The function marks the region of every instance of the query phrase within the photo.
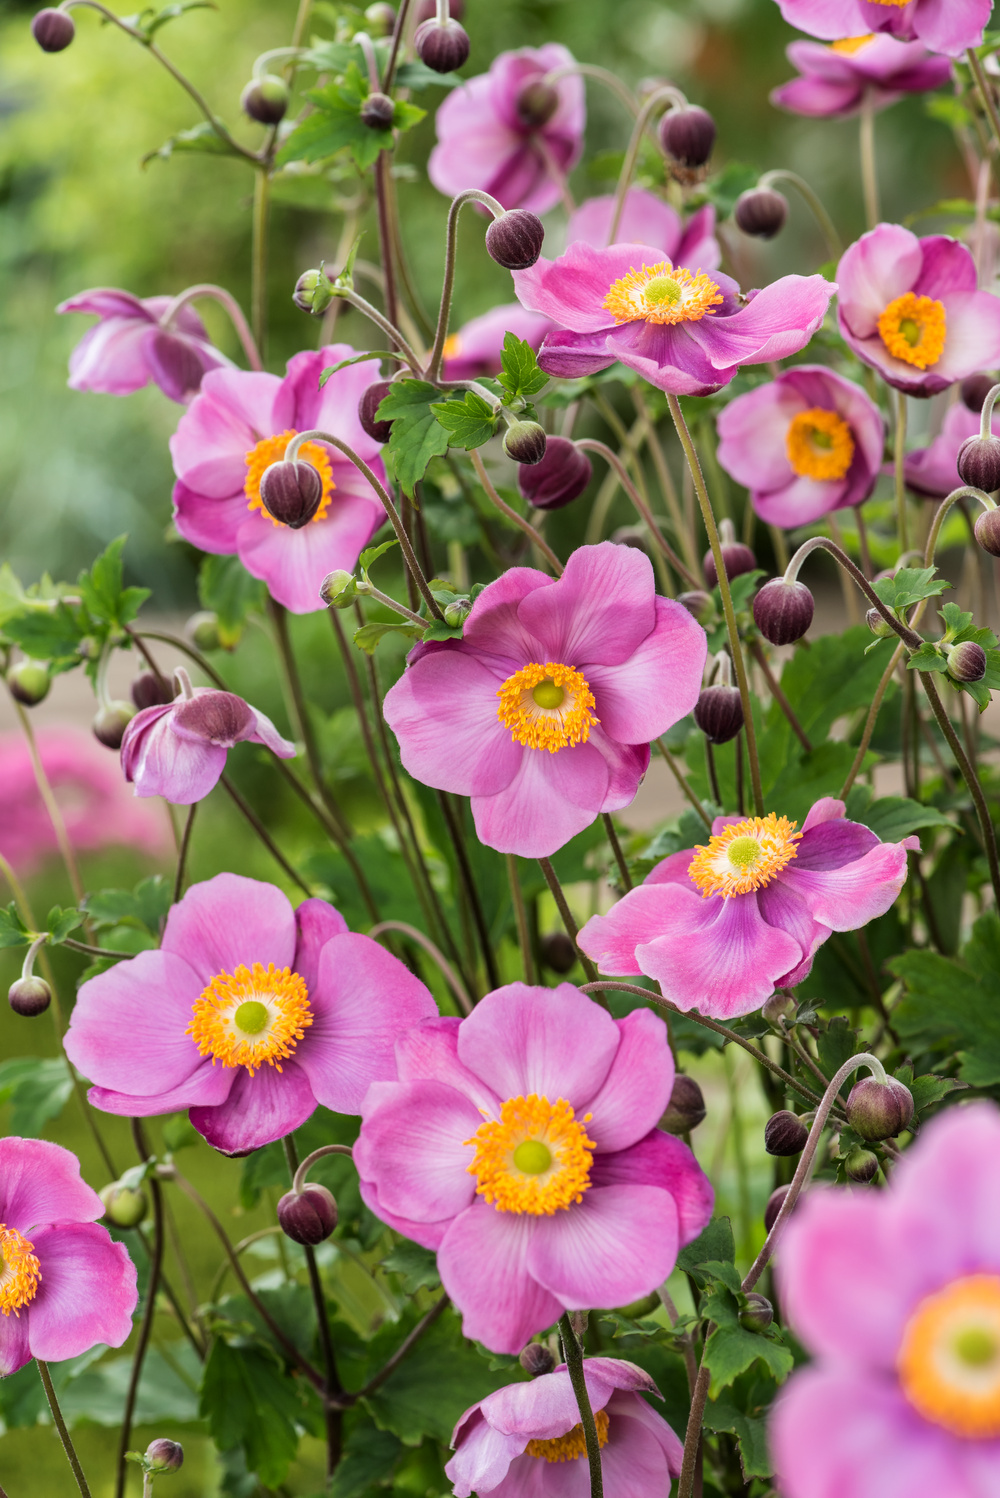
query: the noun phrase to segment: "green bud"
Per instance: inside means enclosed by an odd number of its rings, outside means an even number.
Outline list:
[[[299,277],[293,293],[293,300],[300,309],[313,315],[320,316],[326,311],[333,299],[332,284],[321,267],[308,270]]]
[[[213,611],[199,611],[190,617],[185,626],[185,635],[200,652],[211,652],[221,648],[218,617]]]
[[[320,597],[329,606],[342,610],[352,607],[358,596],[359,590],[357,581],[351,572],[341,569],[328,573],[320,587]]]
[[[19,702],[26,706],[34,706],[44,700],[48,693],[51,684],[51,680],[48,669],[40,663],[29,660],[21,660],[9,668],[6,674],[6,682],[12,696]]]
[[[147,1215],[148,1205],[145,1194],[141,1191],[123,1187],[116,1183],[111,1183],[100,1190],[99,1195],[105,1207],[105,1221],[121,1229],[135,1228]]]
[[[443,611],[445,622],[452,627],[462,626],[472,610],[472,600],[466,597],[456,599],[444,606]]]

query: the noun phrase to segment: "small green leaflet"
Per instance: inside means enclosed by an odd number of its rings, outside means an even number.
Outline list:
[[[353,638],[355,644],[369,655],[373,655],[380,641],[387,636],[394,635],[420,639],[424,636],[424,629],[418,624],[403,621],[398,623],[382,622],[373,622],[365,624],[355,631]]]
[[[448,433],[436,419],[432,406],[441,392],[428,382],[406,379],[393,382],[377,409],[375,418],[393,422],[389,440],[381,452],[389,474],[411,496],[416,484],[422,477],[431,458],[446,453],[448,446]]]
[[[176,153],[200,153],[233,155],[237,154],[223,136],[206,120],[193,127],[171,135],[159,148],[145,154],[140,161],[143,168],[156,159],[168,160]]]
[[[12,948],[30,945],[33,936],[21,920],[15,905],[12,901],[5,909],[0,909],[0,948]]]
[[[448,445],[469,450],[482,446],[496,434],[499,418],[488,403],[474,391],[466,391],[463,400],[451,400],[432,404],[430,408],[439,423],[448,432]]]
[[[528,398],[542,390],[548,382],[548,376],[538,367],[535,353],[530,344],[509,331],[505,333],[501,358],[502,368],[499,381],[509,399]]]
[[[935,578],[936,568],[930,567],[922,569],[902,568],[897,571],[894,576],[877,580],[872,584],[873,590],[886,607],[895,610],[906,608],[926,598],[938,595],[952,586],[945,578]]]
[[[237,556],[210,555],[203,556],[198,575],[198,596],[203,608],[217,615],[219,641],[224,649],[231,650],[240,642],[250,612],[263,612],[267,596],[266,585],[249,575]]]
[[[351,61],[341,82],[329,84],[322,88],[308,91],[306,96],[316,109],[293,129],[277,157],[279,166],[298,160],[313,162],[329,157],[346,148],[360,171],[373,164],[381,151],[393,149],[395,131],[407,131],[424,118],[426,112],[407,102],[396,101],[391,125],[385,128],[373,128],[362,121],[361,110],[370,90],[356,62]]]

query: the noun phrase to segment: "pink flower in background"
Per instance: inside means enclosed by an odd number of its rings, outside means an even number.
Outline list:
[[[887,32],[904,40],[920,39],[930,50],[956,58],[968,48],[980,45],[992,8],[992,0],[911,0],[907,3],[895,3],[891,0],[777,0],[785,21],[801,30],[826,40],[863,36],[873,32]]]
[[[715,208],[710,203],[697,210],[685,223],[671,205],[644,188],[629,188],[615,238],[616,243],[642,244],[662,251],[673,263],[693,271],[717,269],[721,261],[721,250],[715,235]],[[587,200],[570,215],[566,233],[567,245],[580,240],[600,250],[608,245],[614,212],[615,195],[606,195]]]
[[[478,838],[490,847],[527,857],[548,857],[603,812],[621,809],[632,801],[649,761],[649,743],[691,710],[699,693],[707,646],[704,631],[681,605],[657,596],[650,559],[635,549],[605,542],[576,549],[558,581],[532,568],[514,568],[482,589],[467,620],[462,639],[416,646],[403,675],[385,696],[384,716],[398,738],[403,765],[413,778],[438,789],[469,796]]]
[[[569,378],[591,375],[620,360],[659,388],[677,394],[702,395],[714,392],[733,379],[740,365],[774,361],[802,350],[821,323],[837,286],[820,276],[788,276],[742,299],[736,282],[718,271],[693,273],[643,245],[622,243],[601,250],[576,241],[555,262],[542,258],[530,269],[513,273],[517,297],[528,309],[548,316],[561,330],[547,335],[539,353],[539,364],[549,374]]]
[[[528,343],[536,351],[552,325],[548,318],[526,311],[518,302],[497,307],[468,322],[446,340],[444,347],[444,378],[449,381],[476,379],[483,375],[495,375],[501,370],[501,354],[505,333],[509,331]]]
[[[882,467],[885,427],[877,407],[860,387],[821,365],[800,365],[781,373],[776,379],[732,400],[718,415],[718,462],[732,477],[749,489],[754,510],[766,523],[790,528],[810,523],[831,510],[863,503],[872,493]]]
[[[586,115],[583,80],[572,73],[547,86],[543,81],[548,73],[574,62],[570,53],[559,44],[549,44],[537,49],[528,48],[500,53],[487,73],[469,79],[453,90],[437,109],[436,124],[438,142],[430,156],[427,175],[438,190],[450,196],[472,187],[493,194],[506,209],[523,208],[539,214],[554,206],[561,197],[561,179],[569,173],[581,156]]]
[[[837,268],[839,329],[852,350],[896,388],[914,396],[930,396],[973,373],[1000,364],[1000,299],[977,288],[976,267],[969,249],[943,234],[919,238],[901,225],[882,223],[855,242],[844,254]]]
[[[456,1498],[467,1498],[474,1492],[504,1498],[579,1498],[589,1491],[589,1471],[577,1404],[565,1364],[553,1372],[502,1388],[468,1409],[457,1424],[451,1441],[456,1453],[444,1468]],[[643,1398],[644,1393],[660,1394],[649,1375],[628,1361],[596,1357],[584,1359],[584,1378],[598,1430],[604,1488],[607,1498],[664,1498],[681,1467],[684,1447],[670,1426]]]
[[[99,322],[86,332],[70,357],[70,388],[120,395],[130,394],[153,382],[171,399],[186,404],[197,392],[206,371],[234,366],[210,341],[200,318],[190,305],[182,306],[167,329],[160,321],[173,299],[165,296],[140,299],[127,292],[110,288],[98,288],[78,294],[57,306],[58,313],[82,312],[98,315]]]
[[[894,1168],[887,1189],[881,1191],[814,1189],[797,1206],[779,1248],[777,1270],[782,1304],[799,1339],[816,1361],[793,1374],[772,1411],[769,1433],[781,1493],[788,1498],[868,1498],[891,1493],[922,1498],[993,1498],[1000,1466],[1000,1115],[992,1103],[953,1107],[927,1124]]]
[[[980,413],[971,411],[960,398],[947,411],[939,433],[926,448],[914,450],[905,456],[905,480],[910,489],[931,499],[943,498],[963,483],[957,469],[957,452],[968,438],[980,435]]]
[[[906,849],[920,847],[915,836],[898,843],[883,843],[865,826],[844,820],[844,802],[825,797],[814,804],[798,834],[794,824],[772,813],[764,818],[718,817],[709,844],[669,855],[651,871],[644,883],[616,902],[606,916],[593,916],[580,931],[580,945],[605,975],[646,975],[658,981],[663,995],[682,1008],[722,1019],[756,1011],[777,987],[793,986],[808,977],[815,951],[835,931],[854,930],[886,912],[897,898],[907,873]]]
[[[54,1363],[78,1356],[101,1343],[119,1348],[132,1331],[132,1316],[137,1304],[137,1272],[125,1245],[113,1242],[106,1228],[97,1224],[105,1209],[99,1195],[81,1180],[79,1160],[69,1150],[44,1140],[9,1137],[0,1140],[0,1375],[11,1375],[33,1358]]]
[[[442,1018],[410,1031],[396,1043],[397,1081],[375,1082],[364,1101],[362,1129],[353,1153],[368,1206],[398,1232],[437,1252],[442,1284],[463,1315],[463,1334],[497,1352],[514,1353],[568,1309],[624,1305],[664,1283],[680,1248],[698,1235],[711,1215],[713,1190],[686,1145],[656,1127],[673,1087],[674,1067],[664,1023],[645,1008],[617,1021],[568,983],[545,989],[514,983],[488,994],[465,1020]]]
[[[243,1154],[299,1128],[319,1103],[338,1112],[357,1113],[370,1082],[394,1075],[393,1044],[402,1032],[438,1012],[429,991],[394,957],[366,936],[349,932],[342,916],[322,899],[308,899],[295,910],[278,887],[225,872],[191,888],[169,914],[160,948],[121,962],[81,985],[65,1042],[66,1056],[92,1083],[89,1100],[104,1112],[143,1117],[189,1109],[191,1122],[217,1150]]]
[[[273,598],[295,613],[309,613],[325,607],[318,590],[330,570],[352,570],[361,551],[385,517],[382,504],[357,468],[335,448],[320,442],[305,443],[298,455],[320,471],[324,494],[315,516],[298,530],[279,523],[263,508],[259,488],[261,475],[272,462],[281,459],[294,434],[320,428],[344,440],[384,481],[379,445],[363,431],[357,416],[358,402],[372,379],[364,364],[341,369],[320,389],[321,371],[355,354],[351,346],[339,344],[293,356],[283,379],[269,373],[228,370],[210,372],[170,442],[177,482],[173,492],[175,522],[182,536],[205,552],[238,556],[249,573],[265,582]]]
[[[857,112],[867,97],[876,111],[892,105],[907,93],[930,91],[949,81],[951,65],[947,57],[933,55],[921,41],[901,42],[886,34],[873,34],[824,46],[817,42],[797,41],[788,46],[786,54],[801,76],[773,90],[770,96],[772,104],[811,117],[845,117]]]
[[[42,762],[64,817],[70,842],[80,852],[122,844],[152,855],[163,851],[169,839],[169,826],[161,808],[136,804],[123,782],[117,764],[88,732],[82,729],[67,727],[35,730]],[[31,873],[45,857],[58,851],[55,835],[35,780],[30,756],[22,735],[18,732],[0,733],[0,852],[20,874]]]

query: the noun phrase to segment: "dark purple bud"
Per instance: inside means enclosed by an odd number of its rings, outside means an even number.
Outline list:
[[[800,1153],[808,1138],[809,1131],[799,1116],[789,1110],[781,1110],[771,1115],[765,1127],[764,1136],[765,1150],[773,1156],[790,1156]]]
[[[200,692],[193,697],[178,703],[173,713],[172,728],[182,739],[195,740],[228,748],[252,735],[256,727],[256,716],[248,704],[235,694],[213,690]]]
[[[46,1011],[50,1005],[52,996],[50,987],[44,980],[36,976],[18,978],[9,988],[8,998],[11,1009],[21,1017],[34,1017]]]
[[[5,679],[8,687],[15,700],[26,706],[34,706],[44,700],[50,688],[51,678],[48,670],[45,666],[30,660],[22,660],[8,668]]]
[[[705,625],[716,609],[710,594],[700,590],[693,590],[678,595],[677,600],[700,624]]]
[[[1000,509],[995,508],[990,510],[981,512],[976,518],[974,529],[977,542],[986,552],[995,557],[1000,557]]]
[[[159,329],[146,346],[146,358],[154,381],[169,398],[181,403],[189,402],[200,388],[205,372],[205,366],[190,342]]]
[[[328,1189],[317,1183],[308,1183],[301,1193],[291,1191],[282,1196],[277,1205],[277,1215],[280,1226],[285,1235],[301,1245],[314,1246],[330,1237],[337,1225],[338,1215],[336,1201]]]
[[[762,635],[773,645],[780,646],[793,643],[805,635],[813,619],[814,601],[810,590],[800,582],[787,583],[778,577],[766,583],[755,596],[752,608],[754,620]]]
[[[253,80],[247,84],[241,95],[241,106],[248,117],[259,123],[270,126],[276,125],[285,117],[290,101],[290,91],[280,76],[268,75],[259,80]]]
[[[92,730],[96,738],[108,748],[116,750],[120,748],[126,727],[135,715],[136,709],[132,703],[116,700],[108,703],[99,709],[93,720]]]
[[[378,420],[375,414],[379,405],[391,388],[391,381],[379,381],[367,387],[362,395],[358,407],[358,417],[361,425],[366,434],[379,443],[387,442],[391,433],[392,421]]]
[[[506,454],[516,462],[523,465],[534,465],[540,463],[545,456],[547,442],[545,430],[539,423],[532,421],[515,421],[509,425],[504,435],[502,445]]]
[[[221,648],[218,617],[213,611],[198,611],[186,621],[184,632],[195,648],[202,652],[212,652]]]
[[[716,127],[712,116],[702,108],[691,105],[668,112],[662,117],[659,127],[659,140],[665,153],[682,166],[690,169],[703,166],[710,158],[716,135]]]
[[[718,684],[702,690],[693,711],[694,721],[710,743],[718,745],[730,742],[744,725],[744,713],[739,690],[735,686]]]
[[[778,1188],[771,1194],[765,1207],[763,1218],[765,1229],[769,1234],[773,1227],[790,1187],[786,1185]]]
[[[977,373],[967,377],[961,382],[960,389],[962,399],[967,408],[976,414],[980,414],[987,395],[997,381],[992,375],[985,373]]]
[[[172,682],[152,671],[147,671],[142,673],[133,680],[130,687],[130,694],[133,702],[138,710],[160,705],[166,705],[174,700],[175,690]]]
[[[437,10],[435,0],[420,0],[415,9],[415,21],[419,24],[436,16]],[[450,0],[449,10],[452,20],[462,21],[465,11],[465,0]]]
[[[518,1360],[523,1369],[533,1377],[543,1376],[553,1371],[555,1364],[555,1359],[550,1349],[542,1343],[531,1342],[521,1352]]]
[[[370,94],[363,103],[360,112],[361,123],[374,130],[384,130],[391,127],[395,111],[394,101],[386,94],[377,91]]]
[[[720,547],[727,575],[730,581],[737,576],[753,570],[757,567],[757,560],[752,550],[746,545],[736,542],[723,543]],[[713,553],[709,549],[703,559],[703,568],[709,588],[717,586],[718,575]]]
[[[293,461],[280,460],[270,465],[260,478],[260,497],[265,509],[278,522],[296,530],[307,524],[317,513],[323,498],[323,481],[317,469],[307,462],[301,459]]]
[[[44,8],[36,14],[31,23],[32,35],[39,46],[47,52],[54,53],[64,50],[73,41],[75,34],[75,25],[70,15],[61,10],[53,8]]]
[[[734,210],[734,218],[739,228],[747,235],[767,239],[775,237],[782,229],[786,221],[788,210],[787,200],[782,194],[768,187],[758,187],[742,193],[737,200]]]
[[[870,1182],[877,1176],[879,1168],[879,1161],[874,1153],[860,1147],[854,1147],[844,1161],[844,1171],[850,1181],[860,1184],[866,1184]]]
[[[555,88],[538,78],[524,86],[516,97],[515,111],[522,124],[532,130],[540,130],[555,116],[560,104],[560,96]]]
[[[957,459],[957,469],[963,483],[990,493],[1000,488],[1000,437],[994,436],[983,437],[974,436],[967,439],[960,448]]]
[[[860,1137],[871,1142],[893,1137],[906,1129],[912,1120],[914,1109],[913,1096],[904,1084],[892,1078],[881,1082],[871,1076],[855,1084],[847,1100],[846,1111],[849,1124]]]
[[[376,2],[368,6],[364,13],[365,20],[376,36],[390,35],[394,30],[397,17],[396,9],[385,0],[376,0]]]
[[[556,973],[566,974],[571,971],[577,960],[577,952],[574,944],[565,932],[554,932],[542,937],[540,941],[541,956],[544,964]]]
[[[486,231],[485,240],[487,251],[496,262],[508,270],[526,269],[535,264],[540,256],[545,232],[541,220],[532,212],[522,209],[514,209],[493,220]]]
[[[429,19],[419,24],[414,37],[414,46],[417,54],[425,66],[438,73],[445,74],[461,67],[467,61],[470,51],[470,40],[465,30],[454,18],[443,24],[439,24],[436,19]]]
[[[948,672],[953,679],[961,683],[972,683],[982,680],[986,673],[987,663],[986,653],[982,646],[973,641],[965,641],[952,646],[947,652]]]
[[[122,1186],[116,1182],[104,1187],[99,1193],[105,1209],[104,1214],[105,1222],[121,1229],[130,1229],[139,1225],[147,1215],[148,1203],[145,1194],[141,1191]]]
[[[164,1438],[153,1440],[146,1449],[145,1456],[154,1472],[171,1472],[176,1471],[182,1466],[184,1458],[183,1448],[180,1443]]]
[[[764,1296],[756,1292],[749,1292],[746,1297],[747,1305],[740,1311],[739,1318],[740,1323],[745,1329],[756,1332],[765,1332],[773,1322],[773,1307],[770,1301]]]
[[[670,1134],[681,1135],[689,1132],[700,1124],[706,1116],[706,1108],[702,1091],[695,1079],[679,1072],[676,1077],[667,1107],[659,1122],[659,1127]]]
[[[882,614],[877,608],[872,607],[866,611],[866,623],[873,634],[880,638],[884,638],[894,633],[891,626]]]
[[[540,510],[554,510],[569,504],[584,492],[592,476],[592,465],[586,454],[567,438],[549,435],[542,460],[533,465],[523,465],[518,469],[517,480],[520,493],[529,504]]]
[[[322,269],[313,268],[306,271],[297,280],[292,299],[298,308],[313,315],[320,316],[325,312],[333,299],[333,292],[330,281]]]

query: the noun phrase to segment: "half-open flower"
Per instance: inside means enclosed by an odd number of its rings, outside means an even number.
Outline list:
[[[161,319],[173,300],[165,295],[144,299],[114,288],[98,288],[80,293],[57,306],[60,313],[80,312],[98,315],[99,322],[87,331],[70,356],[70,388],[125,396],[154,382],[171,400],[188,403],[199,389],[206,371],[232,367],[230,360],[211,343],[199,315],[185,303],[165,327]]]
[[[707,203],[684,221],[672,206],[648,190],[634,187],[627,192],[615,238],[616,243],[641,244],[660,251],[674,264],[695,271],[712,271],[721,263],[721,249],[715,235],[715,206]],[[599,249],[608,245],[614,217],[615,195],[605,195],[587,200],[569,216],[566,234],[567,245],[580,241]]]
[[[803,31],[826,40],[861,37],[874,32],[887,32],[905,41],[918,38],[932,51],[956,57],[970,47],[980,46],[992,8],[992,0],[904,0],[826,0],[778,0],[782,15],[792,25]]]
[[[907,454],[905,460],[905,478],[907,486],[919,494],[932,499],[943,498],[963,482],[958,473],[957,462],[958,453],[964,442],[980,434],[980,414],[970,410],[963,400],[957,400],[946,412],[940,431],[926,448],[917,449]]]
[[[921,41],[902,42],[887,34],[875,34],[834,41],[832,46],[801,40],[793,42],[786,49],[789,60],[801,75],[771,92],[771,103],[804,116],[842,118],[857,113],[866,101],[876,111],[895,103],[906,94],[936,89],[948,81],[952,67],[947,57],[932,54]]]

